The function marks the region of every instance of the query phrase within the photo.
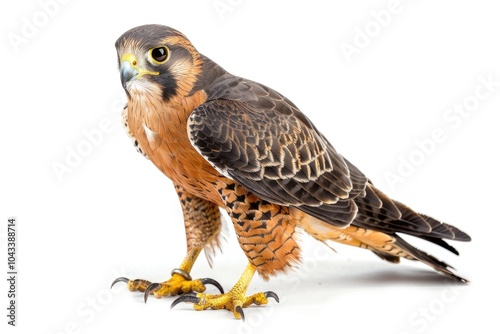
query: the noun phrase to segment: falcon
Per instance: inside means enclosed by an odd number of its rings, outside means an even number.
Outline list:
[[[415,211],[381,192],[358,168],[335,150],[328,140],[290,100],[267,86],[231,74],[199,52],[183,34],[172,28],[160,25],[143,25],[125,32],[116,42],[121,82],[129,100],[122,113],[124,125],[136,148],[173,182],[183,213],[187,245],[187,253],[178,268],[173,269],[170,279],[157,284],[143,279],[118,278],[112,283],[125,282],[129,290],[143,292],[145,302],[150,294],[158,298],[182,294],[173,302],[172,307],[181,302],[193,303],[195,309],[227,309],[237,318],[244,318],[243,309],[253,304],[262,305],[272,298],[279,302],[277,294],[269,291],[247,296],[246,291],[256,271],[265,280],[300,263],[299,231],[304,231],[320,242],[327,243],[335,242],[367,249],[382,259],[398,264],[401,258],[423,262],[453,280],[464,282],[468,281],[454,273],[449,265],[416,248],[403,239],[403,235],[411,235],[438,245],[458,255],[457,250],[444,240],[470,241],[470,236],[455,227]],[[193,279],[190,272],[200,252],[204,250],[210,263],[216,249],[220,247],[221,225],[221,209],[229,215],[241,248],[248,260],[247,267],[233,287],[226,294],[217,281],[209,278]],[[220,294],[204,294],[208,283],[220,289]]]

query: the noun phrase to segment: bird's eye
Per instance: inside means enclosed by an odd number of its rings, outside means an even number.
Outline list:
[[[165,63],[168,59],[169,55],[169,51],[167,47],[161,46],[163,47],[157,47],[150,50],[150,57],[154,64],[161,64]]]

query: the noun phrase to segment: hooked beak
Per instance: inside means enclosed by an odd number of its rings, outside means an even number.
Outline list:
[[[129,81],[137,77],[139,73],[138,69],[131,64],[129,60],[122,60],[120,67],[120,77],[123,88],[126,89],[126,86]]]
[[[128,83],[136,78],[146,74],[153,75],[159,75],[159,72],[155,72],[142,69],[137,67],[138,63],[137,59],[131,54],[126,54],[121,58],[120,69],[120,77],[123,88],[126,89]]]

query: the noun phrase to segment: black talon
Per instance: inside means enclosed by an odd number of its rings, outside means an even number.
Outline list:
[[[178,304],[182,302],[188,302],[196,304],[200,301],[200,298],[197,297],[196,294],[192,293],[188,293],[181,296],[172,302],[171,306],[170,308],[172,309]]]
[[[235,309],[235,310],[240,316],[243,321],[245,321],[245,316],[243,310],[244,309],[240,306],[237,306]]]
[[[221,294],[224,294],[224,291],[222,287],[216,280],[209,278],[202,278],[204,279],[200,279],[201,283],[205,285],[210,284],[214,286],[219,290]]]
[[[124,277],[120,277],[116,279],[112,282],[110,289],[113,288],[114,285],[118,282],[123,282],[128,284],[129,280],[129,279]]]
[[[277,294],[271,291],[268,291],[264,293],[264,296],[267,298],[271,297],[275,299],[277,303],[278,302],[279,304],[279,298]]]
[[[158,283],[153,283],[149,285],[144,292],[144,302],[146,303],[148,299],[149,295],[151,291],[152,290],[157,288],[162,285]]]

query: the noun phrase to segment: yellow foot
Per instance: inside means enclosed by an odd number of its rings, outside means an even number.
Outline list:
[[[122,277],[118,278],[112,283],[111,288],[118,282],[122,282],[127,283],[127,286],[130,291],[137,291],[144,292],[144,301],[146,302],[150,294],[154,295],[156,298],[160,298],[171,295],[176,295],[194,292],[204,292],[206,289],[205,285],[210,284],[214,285],[222,293],[224,292],[222,286],[216,281],[210,278],[205,278],[192,280],[190,275],[185,271],[178,269],[174,269],[172,272],[172,277],[167,281],[160,283],[152,283],[149,281],[141,279],[129,280],[128,278]]]
[[[217,309],[225,309],[233,312],[234,316],[239,319],[245,320],[243,309],[253,304],[260,305],[267,304],[270,297],[275,299],[279,304],[279,298],[273,291],[261,292],[248,297],[241,293],[236,291],[233,289],[225,294],[212,295],[200,293],[196,294],[192,293],[181,296],[172,303],[171,308],[182,302],[189,302],[194,304],[194,310]]]

